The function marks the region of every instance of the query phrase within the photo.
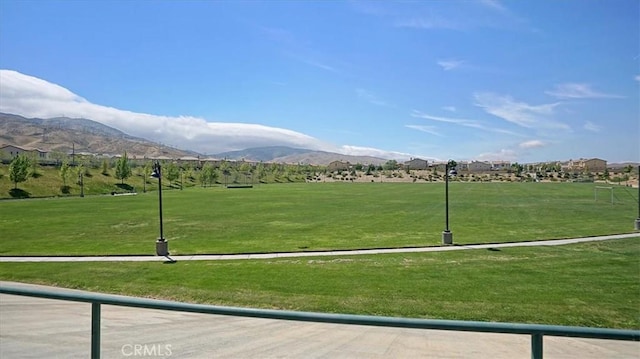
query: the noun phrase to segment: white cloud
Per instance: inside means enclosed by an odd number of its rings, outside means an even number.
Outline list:
[[[467,127],[493,132],[516,136],[521,136],[521,135],[504,129],[488,127],[480,122],[475,120],[464,119],[452,118],[437,116],[428,115],[416,110],[414,110],[411,115],[413,117],[431,120],[434,121],[454,124],[462,126]]]
[[[480,161],[514,161],[518,158],[518,154],[514,151],[509,149],[502,149],[496,152],[489,152],[480,154],[475,158]]]
[[[540,140],[529,140],[531,141],[526,141],[519,144],[519,147],[522,148],[528,149],[533,148],[538,148],[543,147],[547,145],[546,143]]]
[[[441,108],[444,110],[450,112],[456,112],[457,110],[457,108],[453,106],[445,106]]]
[[[640,82],[640,75],[636,75],[634,78],[635,80]]]
[[[358,97],[372,104],[379,106],[383,106],[387,107],[391,106],[386,102],[382,100],[376,95],[366,90],[360,88],[355,90]]]
[[[624,96],[617,95],[604,93],[593,90],[589,84],[579,83],[565,83],[556,85],[554,90],[546,91],[544,92],[551,96],[562,99],[585,99],[608,98],[624,98]]]
[[[590,121],[587,121],[584,125],[584,129],[585,129],[592,132],[599,132],[601,131],[601,127],[597,125]]]
[[[459,60],[440,60],[436,62],[438,63],[437,64],[443,68],[443,70],[448,71],[455,69],[461,66],[464,62],[465,61]]]
[[[139,113],[94,104],[58,85],[14,71],[0,69],[0,112],[10,113],[28,117],[49,118],[61,116],[90,119],[118,129],[128,134],[179,147],[205,153],[214,153],[245,148],[275,145],[282,145],[323,150],[334,150],[332,146],[308,135],[286,129],[255,124],[237,123],[208,122],[204,119],[188,116],[170,117]]]
[[[405,127],[417,130],[423,132],[431,134],[437,136],[442,137],[442,134],[440,134],[435,126],[417,125],[405,125]]]
[[[526,128],[547,129],[560,129],[569,130],[569,126],[553,119],[555,108],[561,104],[556,103],[537,105],[530,105],[524,102],[516,101],[510,96],[499,95],[492,93],[474,93],[475,105],[482,108],[488,113],[512,123]]]
[[[405,160],[415,156],[407,153],[391,151],[382,150],[374,148],[345,145],[341,146],[338,152],[346,155],[359,156],[371,156],[388,159]]]

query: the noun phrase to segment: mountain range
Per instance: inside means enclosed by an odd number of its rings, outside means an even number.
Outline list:
[[[171,158],[190,157],[211,157],[230,160],[241,160],[262,162],[299,163],[318,165],[326,165],[333,161],[339,160],[353,163],[372,164],[378,165],[385,163],[386,159],[367,156],[351,156],[328,152],[282,146],[275,146],[252,148],[236,151],[225,152],[206,156],[196,152],[177,148],[154,142],[147,139],[131,136],[121,131],[89,119],[60,117],[47,119],[33,118],[27,118],[14,114],[0,113],[0,147],[6,145],[13,145],[22,147],[37,148],[44,151],[57,151],[67,153],[86,153],[106,155],[117,155],[126,151],[130,157],[143,157],[152,158],[167,157]]]

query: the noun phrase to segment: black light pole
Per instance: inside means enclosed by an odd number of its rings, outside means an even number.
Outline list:
[[[449,181],[449,161],[445,165],[445,229],[442,233],[442,244],[453,244],[453,235],[449,228],[449,191],[448,187]]]
[[[162,175],[160,162],[156,161],[153,166],[153,171],[151,177],[158,179],[159,207],[159,212],[160,236],[156,242],[156,251],[157,255],[162,256],[169,256],[168,247],[168,243],[165,239],[163,235],[163,219],[162,196],[162,188],[161,181]]]
[[[638,166],[638,173],[637,177],[638,181],[638,216],[636,220],[635,221],[635,230],[640,230],[640,166]]]

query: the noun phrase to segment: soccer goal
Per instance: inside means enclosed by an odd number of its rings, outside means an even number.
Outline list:
[[[594,188],[594,200],[597,201],[600,199],[603,200],[609,199],[612,205],[613,203],[614,205],[614,187],[597,186],[595,187]]]

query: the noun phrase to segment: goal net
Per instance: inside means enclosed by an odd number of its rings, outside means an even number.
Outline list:
[[[595,187],[594,188],[594,200],[596,201],[601,200],[610,201],[611,204],[614,204],[614,187],[597,186]]]

